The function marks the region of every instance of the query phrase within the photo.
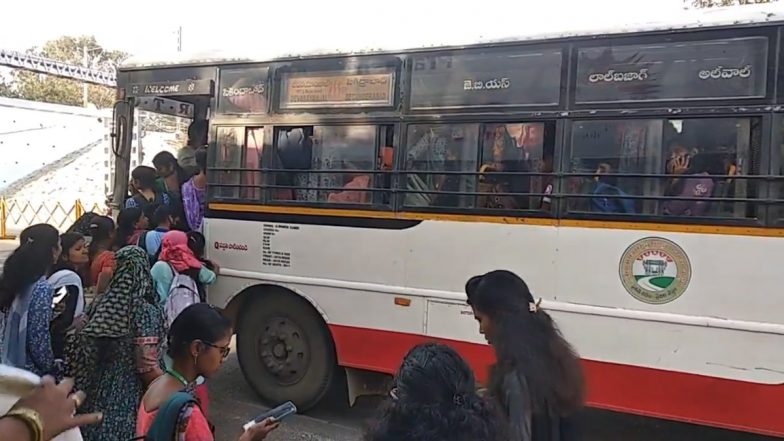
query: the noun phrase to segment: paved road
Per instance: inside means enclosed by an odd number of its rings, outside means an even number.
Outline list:
[[[772,441],[776,439],[683,424],[592,410],[584,415],[582,424],[585,434],[585,441],[703,441]],[[352,409],[338,398],[328,398],[322,405],[305,415],[298,415],[287,420],[275,434],[270,437],[270,441],[359,441],[366,422],[372,419],[373,412],[380,399],[375,397],[362,397]],[[217,429],[217,441],[234,441],[241,426],[251,418],[266,410],[244,379],[233,352],[219,374],[210,384],[211,402],[211,418]],[[0,241],[0,269],[6,257],[16,245],[16,241]]]
[[[591,410],[586,412],[581,423],[585,436],[584,441],[660,441],[771,441],[775,439],[690,425]],[[356,406],[350,408],[336,399],[329,399],[318,408],[303,416],[295,416],[287,420],[269,441],[334,440],[361,441],[362,429],[372,416],[379,399],[374,397],[360,398]],[[210,383],[212,421],[217,425],[217,441],[235,441],[238,428],[253,416],[259,414],[265,409],[244,379],[234,354],[232,354],[217,377]]]

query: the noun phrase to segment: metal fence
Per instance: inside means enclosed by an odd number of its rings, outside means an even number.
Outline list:
[[[102,214],[107,210],[98,204],[88,205],[89,210],[85,210],[85,205],[78,199],[72,202],[49,201],[45,202],[36,202],[14,199],[0,198],[0,239],[15,239],[16,235],[28,226],[40,223],[50,224],[62,232],[66,230],[87,211],[91,211]]]

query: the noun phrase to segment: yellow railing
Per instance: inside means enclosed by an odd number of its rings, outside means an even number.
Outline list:
[[[0,239],[14,239],[16,233],[31,225],[41,223],[47,223],[64,232],[69,227],[87,211],[81,200],[77,199],[72,203],[64,205],[59,201],[45,202],[33,202],[20,200],[0,198]],[[97,204],[93,204],[89,210],[102,214],[105,210]]]

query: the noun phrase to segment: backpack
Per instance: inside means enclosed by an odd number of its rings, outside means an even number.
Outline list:
[[[189,393],[180,391],[171,396],[159,409],[146,435],[134,438],[130,441],[138,440],[149,441],[170,441],[174,440],[181,412],[184,407],[190,405],[198,405],[198,402],[194,396]]]
[[[68,233],[78,233],[84,236],[90,236],[90,228],[89,228],[93,221],[93,219],[99,215],[94,212],[90,211],[85,213],[70,226],[66,231]]]
[[[164,311],[166,319],[166,325],[168,329],[179,314],[179,313],[189,306],[200,302],[200,298],[197,285],[193,278],[185,274],[179,273],[170,264],[170,267],[174,275],[164,306]]]
[[[149,250],[147,248],[147,241],[146,243],[147,236],[150,231],[145,231],[139,238],[137,245],[141,248],[147,253],[149,260],[150,267],[155,264],[158,260],[162,249],[162,244],[158,249],[154,255],[150,255]]]

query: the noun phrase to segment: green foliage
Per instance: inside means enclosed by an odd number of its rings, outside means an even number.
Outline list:
[[[760,4],[773,3],[780,0],[691,0],[691,5],[695,8],[727,7],[730,6],[738,6],[754,4]]]
[[[83,105],[83,83],[79,81],[40,74],[23,70],[15,70],[12,75],[12,86],[7,83],[0,83],[0,96],[19,98],[30,100],[77,106]],[[85,36],[77,37],[65,36],[48,42],[41,48],[36,47],[29,49],[28,53],[76,65],[85,65],[84,49],[87,49],[86,65],[92,69],[103,70],[114,70],[116,66],[128,57],[126,53],[119,51],[109,51],[102,48],[93,36]],[[110,107],[115,100],[115,89],[94,85],[88,85],[88,101],[100,108]]]

